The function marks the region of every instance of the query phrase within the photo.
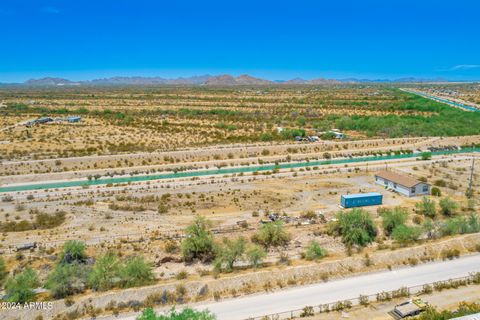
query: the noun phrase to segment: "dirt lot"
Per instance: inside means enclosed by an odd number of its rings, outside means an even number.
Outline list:
[[[340,241],[325,234],[325,223],[333,219],[339,210],[339,199],[341,194],[364,192],[381,192],[384,196],[384,207],[402,206],[409,210],[411,222],[415,216],[414,206],[421,198],[408,198],[386,191],[373,181],[374,172],[385,168],[383,164],[357,165],[358,170],[342,165],[330,166],[322,170],[285,170],[273,175],[204,178],[199,180],[167,181],[133,184],[127,187],[104,186],[91,189],[37,191],[26,192],[14,202],[0,202],[0,219],[5,222],[33,219],[38,211],[53,214],[59,210],[67,213],[65,223],[56,229],[5,233],[1,239],[1,246],[7,249],[19,244],[35,241],[45,249],[58,247],[69,239],[82,239],[91,245],[92,255],[120,245],[125,254],[143,254],[157,264],[155,272],[163,278],[171,278],[183,270],[196,274],[198,266],[186,266],[182,263],[160,263],[163,259],[172,255],[164,252],[165,242],[160,238],[181,235],[185,227],[192,222],[194,215],[203,215],[212,221],[221,238],[224,230],[232,235],[251,236],[260,225],[259,221],[272,212],[291,217],[287,227],[293,236],[292,241],[286,252],[290,258],[297,259],[311,240],[317,240],[329,253],[331,257],[345,257],[345,247]],[[454,156],[441,158],[425,163],[412,160],[390,164],[390,168],[400,172],[408,173],[417,178],[426,178],[432,183],[443,178],[447,185],[441,189],[444,195],[449,195],[465,209],[467,204],[463,196],[467,187],[468,169],[472,162],[469,157]],[[301,216],[310,211],[325,216],[325,221],[309,221]],[[380,223],[378,206],[364,208]],[[267,261],[274,263],[278,258],[279,252],[271,251]],[[180,261],[179,255],[173,255],[173,260]],[[35,196],[30,201],[26,194]],[[140,239],[145,241],[128,243]],[[244,227],[237,225],[241,220]],[[212,266],[203,266],[208,270]],[[476,175],[480,172],[477,166]],[[104,243],[111,243],[105,247]]]

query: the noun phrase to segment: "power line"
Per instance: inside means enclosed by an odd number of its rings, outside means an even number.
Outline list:
[[[467,193],[467,198],[471,198],[473,195],[473,181],[474,173],[475,157],[473,156],[472,158],[471,173],[470,172],[469,187]]]

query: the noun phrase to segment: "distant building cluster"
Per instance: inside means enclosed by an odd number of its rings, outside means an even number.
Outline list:
[[[339,130],[337,129],[332,129],[328,131],[318,131],[314,134],[312,134],[304,136],[299,135],[294,137],[295,141],[297,141],[316,142],[321,140],[340,139],[345,139],[347,136]],[[285,131],[285,128],[281,127],[277,127],[276,130],[278,134],[280,134]]]
[[[62,118],[58,118],[44,117],[33,120],[27,121],[25,124],[26,127],[32,127],[37,125],[53,123],[62,123],[66,122],[71,123],[77,123],[81,121],[81,117],[77,116],[67,116],[69,117]]]

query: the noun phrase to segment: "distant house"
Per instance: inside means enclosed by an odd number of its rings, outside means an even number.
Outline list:
[[[331,131],[335,136],[336,139],[343,139],[345,138],[345,134],[340,132]]]
[[[81,121],[81,117],[77,116],[69,116],[68,118],[67,116],[67,121],[71,123],[81,122],[79,121]]]
[[[322,136],[323,139],[334,139],[332,138],[338,139],[342,139],[346,138],[346,135],[338,130],[339,129],[331,129],[333,130],[325,131],[317,131],[317,134],[321,136]]]
[[[37,122],[35,123],[42,124],[52,122],[53,122],[53,119],[49,117],[44,117],[40,118],[34,121]]]
[[[344,139],[346,137],[344,133],[343,133],[338,129],[334,129],[336,128],[332,129],[329,132],[334,134],[336,139]]]
[[[31,242],[33,243],[26,243],[19,245],[16,247],[16,251],[20,251],[29,250],[37,248],[37,246],[36,242]]]
[[[426,195],[430,194],[430,186],[428,183],[422,182],[409,176],[400,174],[390,171],[382,171],[375,174],[375,182],[380,185],[381,185],[390,190],[395,191],[403,195],[410,197],[422,195]]]
[[[43,117],[38,119],[28,121],[24,124],[28,127],[31,127],[39,124],[43,124],[50,123],[54,121],[55,120],[49,117]]]

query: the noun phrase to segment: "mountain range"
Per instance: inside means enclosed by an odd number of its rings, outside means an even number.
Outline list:
[[[408,83],[431,82],[448,82],[448,80],[440,78],[432,79],[417,78],[411,77],[391,80],[387,79],[378,79],[374,80],[368,79],[347,78],[343,79],[330,79],[322,78],[307,80],[300,78],[296,78],[289,80],[276,80],[274,81],[255,77],[245,74],[236,77],[228,74],[212,76],[213,75],[203,75],[188,77],[171,78],[153,77],[117,77],[105,78],[83,81],[74,81],[62,78],[48,77],[28,80],[19,85],[32,86],[113,86],[119,85],[132,86],[180,85],[194,85],[217,86],[256,85],[316,85],[331,84],[354,83],[380,83],[397,82]]]

